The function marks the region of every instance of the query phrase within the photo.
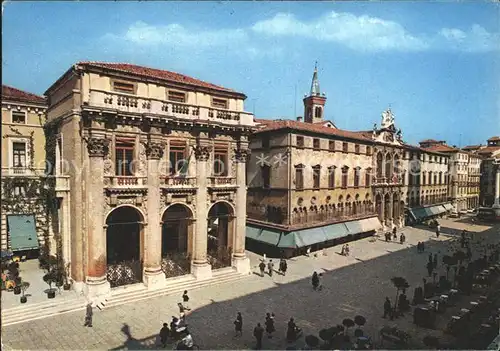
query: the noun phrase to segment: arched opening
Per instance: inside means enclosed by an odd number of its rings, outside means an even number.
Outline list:
[[[107,278],[110,283],[111,287],[113,287],[135,283],[142,282],[142,258],[143,216],[138,210],[130,206],[123,206],[115,209],[106,217],[106,242],[107,264]]]
[[[399,221],[399,196],[398,194],[394,194],[393,197],[393,209],[392,218],[395,223],[398,223]]]
[[[377,155],[377,178],[382,178],[383,176],[383,156],[381,152],[380,151]]]
[[[387,155],[386,153],[385,168],[385,174],[386,182],[388,183],[392,182],[392,178],[393,164],[391,155],[388,153]]]
[[[391,204],[391,198],[389,194],[386,194],[384,200],[385,214],[384,218],[387,222],[391,217],[392,215],[390,206]]]
[[[380,194],[377,194],[375,200],[376,206],[376,210],[380,221],[382,222],[383,220],[382,201],[382,198]]]
[[[221,268],[231,266],[231,260],[234,229],[233,223],[234,215],[232,207],[228,204],[224,202],[216,202],[210,209],[208,215],[208,232],[207,255],[213,269]]]
[[[193,213],[188,207],[182,204],[173,204],[166,209],[162,217],[162,240],[161,244],[162,250],[162,268],[167,278],[182,275],[189,274],[190,271],[191,259],[193,223]]]

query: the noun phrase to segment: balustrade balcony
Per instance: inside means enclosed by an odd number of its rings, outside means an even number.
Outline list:
[[[104,183],[105,187],[112,188],[141,188],[147,186],[147,177],[123,176],[104,176]]]
[[[13,167],[11,168],[12,172],[11,173],[15,175],[19,175],[26,174],[28,173],[28,169],[25,167]]]
[[[232,177],[209,177],[209,186],[214,187],[234,186],[236,185],[236,178]]]
[[[172,188],[191,188],[196,187],[197,183],[196,181],[196,177],[164,177],[162,182],[162,186]]]
[[[402,185],[402,177],[400,176],[395,176],[391,177],[374,177],[372,185],[382,185],[395,186]]]
[[[173,117],[183,119],[218,121],[226,124],[243,125],[254,125],[252,114],[244,111],[234,111],[203,106],[199,106],[173,102],[159,99],[132,96],[125,94],[95,89],[90,90],[89,106],[114,109],[120,111],[140,114],[144,113],[151,114],[162,115],[166,117]]]

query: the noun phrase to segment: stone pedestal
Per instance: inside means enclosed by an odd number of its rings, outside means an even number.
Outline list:
[[[97,278],[91,277],[87,277],[84,289],[84,293],[88,300],[94,304],[98,304],[104,301],[105,298],[109,296],[111,291],[110,284],[107,280],[106,276]]]
[[[166,287],[166,278],[164,272],[163,272],[160,267],[159,270],[155,271],[149,269],[145,269],[143,277],[143,283],[147,286],[148,290],[152,290],[159,289]]]
[[[211,265],[207,262],[203,263],[199,263],[193,262],[191,265],[191,274],[198,280],[204,280],[212,278],[212,270]]]
[[[232,266],[236,269],[238,273],[243,274],[251,274],[251,269],[250,260],[248,257],[244,256],[242,257],[233,255],[232,262]]]

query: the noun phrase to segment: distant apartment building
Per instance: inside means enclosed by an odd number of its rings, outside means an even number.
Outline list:
[[[480,198],[479,202],[481,206],[489,207],[493,206],[499,197],[500,187],[500,136],[493,136],[487,140],[487,145],[476,150],[475,153],[482,158],[480,174],[481,174],[480,181]]]
[[[1,245],[2,250],[9,250],[25,254],[45,247],[53,237],[49,223],[50,219],[47,210],[45,194],[45,179],[44,175],[46,167],[44,126],[46,119],[46,101],[44,97],[20,90],[10,86],[2,85],[2,186]]]

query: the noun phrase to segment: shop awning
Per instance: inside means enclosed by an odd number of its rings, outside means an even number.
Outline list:
[[[272,245],[277,245],[278,241],[279,241],[281,232],[279,231],[275,231],[268,229],[260,228],[252,226],[246,226],[246,238],[250,238],[257,241]]]
[[[323,229],[326,233],[328,240],[332,240],[343,237],[349,235],[349,231],[346,225],[346,223],[338,223],[334,224],[323,227]]]
[[[246,238],[257,239],[257,238],[261,233],[263,229],[251,226],[246,226],[246,235],[245,233]]]
[[[371,217],[373,218],[369,218],[361,220],[361,225],[363,229],[363,232],[375,231],[380,229],[382,226],[378,217]]]
[[[426,208],[429,210],[432,215],[432,216],[439,215],[441,212],[438,207],[439,206],[434,206]]]
[[[449,211],[453,210],[453,206],[451,204],[447,203],[443,205],[446,210]]]
[[[356,221],[344,222],[350,234],[356,234],[364,232],[360,220]]]
[[[295,234],[298,238],[298,240],[296,240],[297,244],[301,244],[303,246],[309,246],[317,243],[326,242],[328,239],[322,227],[316,227],[318,228],[313,228],[296,231]]]
[[[414,208],[410,209],[409,210],[417,220],[420,219],[422,219],[428,217],[429,215],[426,210],[425,208],[419,208],[413,209]]]
[[[34,215],[7,215],[8,230],[8,234],[10,239],[10,247],[12,251],[18,251],[38,249],[39,245],[36,230],[35,219]]]

